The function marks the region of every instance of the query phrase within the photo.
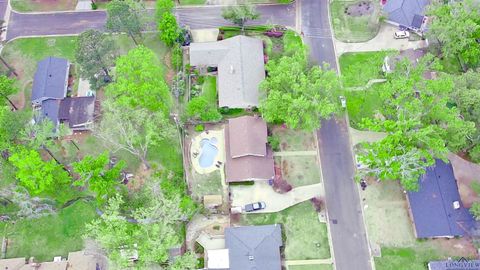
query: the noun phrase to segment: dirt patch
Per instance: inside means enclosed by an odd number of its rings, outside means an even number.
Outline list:
[[[276,166],[275,167],[275,175],[274,179],[273,188],[277,193],[282,193],[280,194],[286,193],[292,190],[293,187],[283,178],[282,170],[280,167]]]
[[[466,257],[477,257],[477,251],[472,242],[470,238],[464,237],[465,238],[451,239],[437,239],[433,240],[444,253],[451,256]]]
[[[144,164],[141,164],[141,165],[136,172],[132,181],[131,179],[127,184],[127,188],[131,191],[138,191],[142,188],[145,183],[145,182],[151,175],[153,171],[152,169],[147,169]]]
[[[368,15],[372,14],[375,8],[372,2],[366,1],[362,1],[345,7],[344,13],[347,15],[357,17]]]
[[[317,212],[321,212],[321,211],[323,208],[324,203],[322,198],[318,197],[315,197],[310,200],[312,203],[316,211]]]
[[[165,76],[165,78],[168,84],[171,85],[175,76],[175,72],[171,66],[171,52],[169,52],[165,55],[164,62],[167,68],[167,72]]]
[[[469,208],[475,202],[480,201],[480,199],[476,193],[471,189],[472,182],[476,182],[480,183],[480,165],[470,162],[464,159],[457,155],[450,153],[448,157],[452,165],[459,189],[460,195],[463,203],[465,207]]]

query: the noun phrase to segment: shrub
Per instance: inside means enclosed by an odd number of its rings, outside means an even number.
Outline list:
[[[91,9],[93,10],[97,10],[98,8],[97,4],[95,2],[91,2]]]
[[[218,121],[223,117],[218,111],[215,106],[208,102],[208,100],[204,96],[200,96],[191,99],[187,105],[186,110],[186,114],[189,118],[203,121],[207,122],[212,121]]]
[[[476,220],[480,220],[480,202],[474,202],[469,210],[471,214],[475,217]]]
[[[478,163],[480,162],[480,144],[478,145],[477,145],[470,150],[469,153],[470,158],[473,162]]]
[[[253,181],[244,181],[240,182],[232,182],[228,184],[231,186],[250,186],[254,185],[255,182]]]
[[[475,192],[477,196],[480,195],[480,183],[475,181],[475,179],[472,183],[471,181],[471,186],[470,184],[471,189]]]
[[[171,63],[174,69],[178,70],[181,68],[182,64],[183,56],[183,52],[181,46],[177,44],[172,50],[171,61]]]
[[[204,125],[200,124],[195,126],[195,131],[200,132],[204,131]]]
[[[271,135],[273,136],[268,136],[267,140],[271,147],[273,151],[279,151],[280,149],[280,140],[277,136]]]

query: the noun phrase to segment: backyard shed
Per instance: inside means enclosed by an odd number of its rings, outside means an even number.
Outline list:
[[[463,207],[451,164],[443,162],[442,160],[436,160],[435,165],[426,169],[426,174],[419,179],[419,188],[418,192],[411,191],[407,193],[407,197],[411,214],[414,224],[416,238],[423,238],[452,237],[468,235],[469,231],[475,227],[475,221],[469,210]]]

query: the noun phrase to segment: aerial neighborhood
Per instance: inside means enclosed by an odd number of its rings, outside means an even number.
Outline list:
[[[0,270],[201,270],[480,270],[480,1],[474,0],[97,0],[0,0],[0,227],[1,237]]]

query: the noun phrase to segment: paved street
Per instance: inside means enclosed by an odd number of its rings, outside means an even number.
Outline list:
[[[320,158],[325,190],[326,205],[328,214],[336,270],[367,270],[371,268],[369,249],[363,218],[358,191],[356,184],[353,180],[354,168],[348,132],[348,125],[344,119],[322,121],[322,127],[318,132]],[[338,70],[328,14],[328,0],[304,0],[301,2],[302,30],[305,42],[309,45],[311,60],[317,64],[328,63],[332,69]]]
[[[9,40],[20,37],[33,36],[38,36],[78,34],[88,29],[103,29],[107,14],[103,11],[43,13],[35,14],[28,14],[13,12],[12,10],[6,39]],[[224,25],[232,25],[221,17],[221,7],[198,7],[194,8],[180,8],[175,11],[181,25],[189,25],[192,29],[214,27],[218,27]],[[260,19],[249,23],[251,24],[262,24],[271,23],[295,27],[295,9],[294,5],[270,5],[266,6],[258,6],[258,11],[262,14]],[[0,9],[2,1],[7,0],[0,0]]]

